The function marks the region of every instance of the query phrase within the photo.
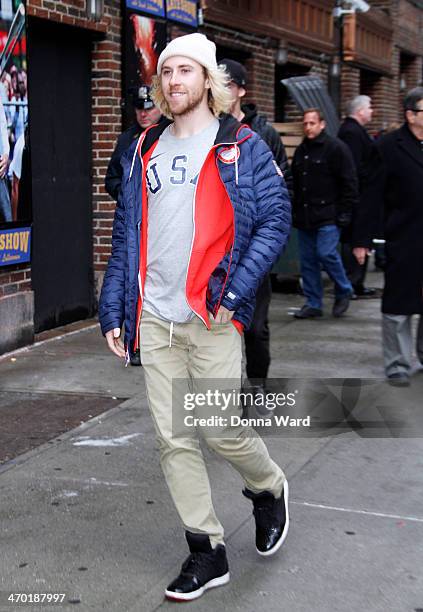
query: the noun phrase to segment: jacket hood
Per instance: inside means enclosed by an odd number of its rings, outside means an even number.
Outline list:
[[[243,104],[241,107],[242,112],[244,113],[244,117],[243,121],[251,126],[251,122],[257,118],[258,119],[264,119],[258,115],[257,107],[255,104],[249,103],[251,104]]]
[[[268,124],[267,118],[263,115],[258,114],[257,106],[253,103],[249,104],[242,105],[241,110],[243,111],[244,115],[242,122],[247,124],[255,130],[253,131],[260,131],[260,129],[265,129]]]

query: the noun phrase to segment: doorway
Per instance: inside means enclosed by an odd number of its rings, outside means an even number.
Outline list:
[[[29,61],[29,114],[32,170],[33,228],[32,281],[34,293],[34,319],[35,333],[92,316],[94,312],[94,302],[91,173],[91,41],[80,29],[30,18],[28,27]]]

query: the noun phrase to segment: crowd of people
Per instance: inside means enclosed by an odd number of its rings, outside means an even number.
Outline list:
[[[112,237],[112,252],[104,279],[99,306],[100,325],[110,350],[117,356],[144,368],[148,401],[156,432],[165,479],[184,528],[190,553],[176,579],[165,589],[166,598],[179,601],[195,600],[207,589],[225,584],[230,580],[223,529],[214,510],[204,458],[197,437],[174,436],[173,424],[184,408],[174,397],[173,379],[185,380],[189,390],[203,379],[241,384],[241,337],[245,338],[247,373],[256,396],[264,395],[270,359],[268,313],[271,294],[269,273],[287,242],[291,225],[297,228],[305,304],[295,315],[297,319],[320,319],[323,313],[322,269],[334,283],[333,317],[344,316],[352,299],[373,296],[373,290],[365,285],[366,267],[374,236],[385,237],[385,287],[382,300],[384,361],[387,380],[394,385],[409,385],[411,367],[411,315],[420,314],[416,353],[423,364],[423,247],[420,239],[423,229],[423,87],[415,88],[404,97],[404,125],[375,142],[365,129],[372,116],[371,99],[361,95],[348,103],[347,116],[336,138],[328,134],[321,108],[306,109],[303,118],[304,138],[295,152],[290,169],[280,136],[253,104],[242,104],[247,91],[247,72],[241,64],[229,59],[217,63],[215,45],[203,35],[195,33],[174,39],[160,54],[152,89],[142,86],[134,95],[137,123],[120,137],[107,171],[106,189],[117,202]],[[280,549],[289,531],[288,484],[282,469],[273,462],[261,438],[248,425],[226,426],[207,437],[199,423],[198,430],[212,449],[232,464],[245,481],[244,495],[252,501],[256,527],[255,542],[258,555],[270,556]]]
[[[4,70],[0,79],[0,217],[0,223],[15,221],[23,217],[19,213],[19,187],[22,171],[22,161],[25,151],[28,147],[25,141],[28,121],[27,74],[25,69],[19,68],[12,64],[9,70]],[[22,209],[28,207],[27,203]]]
[[[254,104],[243,104],[247,91],[247,71],[243,65],[231,59],[225,59],[220,62],[230,77],[229,86],[233,101],[230,112],[239,121],[257,132],[269,147],[284,177],[292,203],[293,225],[298,231],[299,251],[303,292],[307,301],[294,316],[298,319],[320,318],[323,314],[323,288],[321,271],[325,270],[334,284],[335,300],[332,307],[333,317],[341,317],[347,310],[351,300],[378,296],[376,289],[364,285],[370,252],[375,246],[373,239],[383,242],[387,224],[389,240],[393,214],[398,219],[404,206],[403,190],[414,180],[417,194],[423,185],[418,165],[414,173],[411,166],[396,186],[398,197],[394,202],[389,191],[392,179],[388,172],[386,142],[392,147],[396,141],[390,133],[403,136],[401,150],[407,150],[410,157],[421,163],[418,145],[423,141],[421,107],[423,103],[422,88],[415,88],[404,100],[404,124],[395,124],[374,139],[366,129],[374,114],[370,96],[360,95],[347,102],[345,118],[336,137],[328,135],[322,111],[318,108],[307,109],[303,116],[304,138],[296,150],[290,167],[281,138],[265,117],[259,114]],[[421,289],[422,283],[422,254],[415,240],[417,252],[410,246],[398,262],[392,260],[392,244],[390,240],[385,248],[376,247],[376,262],[385,268],[386,285],[383,297],[383,344],[386,376],[392,384],[408,385],[411,368],[411,314],[423,314]],[[270,360],[268,312],[271,298],[270,273],[267,273],[257,291],[255,312],[250,328],[244,331],[247,375],[256,392],[264,392]],[[166,120],[151,98],[149,86],[142,86],[132,96],[137,121],[119,139],[107,171],[106,190],[117,201],[122,176],[121,155],[146,128]],[[423,324],[419,323],[416,344],[417,356],[423,364]],[[408,217],[410,233],[414,229],[416,235],[421,222],[418,217]],[[407,277],[414,283],[414,298],[402,289]],[[131,365],[141,365],[139,350],[129,352]],[[407,239],[402,237],[402,244],[407,244]]]
[[[375,238],[385,238],[385,283],[382,299],[382,341],[385,373],[389,384],[408,387],[412,368],[412,314],[420,315],[417,331],[416,351],[419,362],[423,364],[423,250],[420,238],[423,229],[422,189],[423,185],[423,87],[416,87],[404,97],[404,125],[375,141],[364,127],[372,120],[373,110],[369,96],[359,95],[347,104],[347,115],[336,138],[326,134],[324,119],[319,109],[305,110],[303,121],[305,137],[293,156],[292,170],[294,179],[293,224],[298,229],[302,278],[306,303],[295,316],[300,319],[322,317],[322,295],[321,270],[325,270],[335,285],[334,317],[341,316],[347,309],[352,298],[372,296],[374,290],[364,286],[367,262]],[[342,241],[341,258],[338,246]]]

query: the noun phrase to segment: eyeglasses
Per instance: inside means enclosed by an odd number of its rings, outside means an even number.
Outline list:
[[[416,113],[423,112],[423,109],[412,109],[412,111]]]

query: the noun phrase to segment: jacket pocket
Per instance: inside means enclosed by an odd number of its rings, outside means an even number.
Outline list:
[[[312,224],[333,223],[336,221],[336,207],[335,203],[332,199],[328,199],[323,197],[315,198],[311,198],[310,205],[311,203],[311,209],[310,213]]]

